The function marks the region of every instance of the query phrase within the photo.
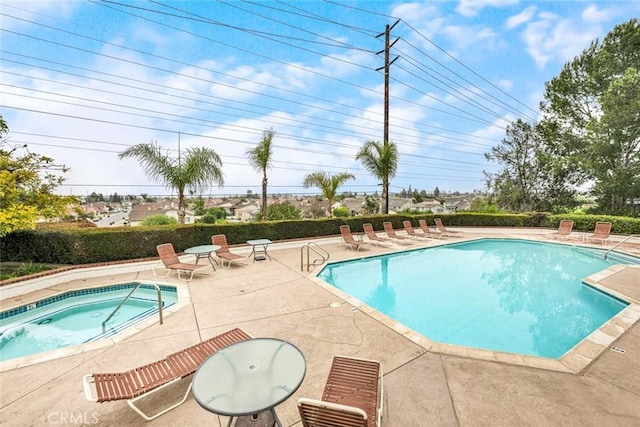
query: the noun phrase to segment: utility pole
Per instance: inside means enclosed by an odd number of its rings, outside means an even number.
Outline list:
[[[385,48],[377,53],[378,55],[384,52],[384,66],[375,70],[377,71],[384,70],[384,112],[383,135],[383,143],[386,150],[389,140],[389,67],[400,57],[398,56],[391,61],[389,61],[389,56],[390,48],[400,39],[398,38],[391,43],[390,42],[390,32],[401,20],[397,20],[392,26],[386,25],[385,32],[381,33],[377,37],[385,36]],[[384,197],[383,214],[388,214],[389,206],[389,183],[388,176],[385,176],[382,184]]]

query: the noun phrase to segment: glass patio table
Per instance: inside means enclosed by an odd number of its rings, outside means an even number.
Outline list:
[[[184,250],[184,253],[191,254],[196,256],[196,264],[198,263],[199,259],[206,256],[208,259],[213,269],[215,270],[215,262],[217,265],[217,261],[210,255],[222,247],[218,245],[201,245],[199,246],[191,247]]]
[[[249,257],[253,256],[254,263],[257,259],[259,261],[264,260],[268,257],[271,261],[271,258],[267,251],[268,246],[273,242],[268,239],[256,239],[254,240],[248,240],[246,243],[252,246],[252,251],[249,255]]]
[[[300,386],[306,373],[306,362],[302,353],[294,344],[275,338],[254,338],[230,345],[216,352],[203,362],[194,375],[192,386],[192,391],[195,399],[205,409],[216,414],[230,417],[227,426],[231,426],[234,417],[246,417],[257,419],[261,412],[269,412],[276,424],[283,427],[275,412],[275,407],[290,397]],[[239,418],[236,424],[242,422]]]

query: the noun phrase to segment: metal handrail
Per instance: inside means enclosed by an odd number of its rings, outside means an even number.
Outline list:
[[[608,254],[613,250],[619,246],[624,243],[628,240],[633,237],[640,237],[640,234],[632,234],[628,236],[623,240],[619,242],[611,248],[607,250],[604,256],[604,260],[607,260]]]
[[[301,247],[300,260],[301,258],[301,271],[305,270],[304,269],[304,249],[307,248],[307,271],[309,271],[310,263],[309,261],[310,257],[310,249],[320,257],[322,262],[320,264],[316,264],[314,259],[314,265],[319,265],[327,261],[330,256],[329,252],[328,252],[315,242],[310,242]],[[322,253],[315,249],[316,246]]]
[[[162,302],[161,295],[161,291],[160,287],[156,284],[138,283],[131,291],[116,308],[108,317],[102,324],[102,333],[106,333],[106,324],[117,312],[121,307],[129,298],[141,285],[145,284],[153,286],[157,290],[158,301],[159,323],[163,324]]]

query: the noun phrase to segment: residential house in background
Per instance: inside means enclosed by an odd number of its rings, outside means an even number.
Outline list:
[[[340,201],[335,203],[332,207],[332,209],[339,207],[346,207],[350,212],[352,216],[362,215],[363,211],[364,202],[364,198],[345,198]]]
[[[134,205],[129,215],[128,221],[131,226],[139,226],[144,219],[150,216],[162,214],[174,218],[178,221],[178,212],[177,207],[174,207],[172,202],[169,206],[161,204],[161,205],[151,203],[149,204],[142,204]],[[195,222],[195,217],[194,212],[187,209],[185,212],[185,224],[191,224]]]
[[[234,205],[231,209],[233,217],[243,222],[246,222],[254,220],[257,214],[260,213],[260,207],[258,203],[252,202],[247,203]]]
[[[465,198],[459,198],[455,199],[446,200],[444,204],[447,213],[452,213],[469,210],[472,203]]]

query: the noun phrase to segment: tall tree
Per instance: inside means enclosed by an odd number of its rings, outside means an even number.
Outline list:
[[[325,172],[316,172],[306,175],[303,184],[304,188],[315,187],[320,189],[323,195],[329,201],[329,216],[331,216],[332,204],[337,192],[338,187],[345,182],[356,178],[353,174],[345,172],[331,175]]]
[[[618,212],[623,210],[628,199],[640,196],[640,28],[638,19],[633,19],[615,27],[600,43],[597,39],[579,56],[565,65],[559,75],[546,84],[545,100],[541,105],[543,116],[541,123],[545,139],[552,149],[554,154],[564,156],[577,172],[581,172],[581,182],[594,182],[593,190],[603,211]]]
[[[397,146],[393,143],[383,144],[378,141],[367,141],[356,156],[356,160],[360,161],[366,170],[370,172],[373,176],[382,181],[383,214],[388,213],[388,185],[390,181],[395,175],[397,171],[398,161],[398,155]]]
[[[62,196],[54,194],[55,189],[64,182],[64,177],[55,172],[67,173],[69,169],[62,165],[56,165],[52,158],[34,153],[28,152],[24,156],[17,155],[23,147],[9,147],[5,137],[10,129],[0,114],[0,237],[15,231],[27,229],[34,229],[39,218],[55,219],[65,215],[67,207],[80,204],[78,199],[72,196]]]
[[[271,167],[272,145],[272,140],[275,133],[274,129],[264,130],[261,142],[256,147],[247,150],[249,162],[254,169],[263,174],[262,183],[262,218],[267,218],[267,183],[268,185],[267,170]]]
[[[178,191],[178,216],[180,225],[185,223],[185,189],[189,188],[198,191],[203,190],[216,182],[220,187],[224,182],[221,169],[222,163],[217,153],[212,149],[201,147],[187,149],[183,157],[179,149],[177,159],[171,158],[168,153],[163,153],[158,145],[152,143],[148,143],[131,146],[119,154],[119,159],[132,158],[137,159],[146,175],[151,179],[163,183],[166,187]]]
[[[487,180],[487,187],[493,192],[496,203],[503,209],[518,211],[549,210],[558,209],[558,204],[568,204],[573,197],[574,191],[569,187],[571,171],[565,168],[550,155],[539,131],[535,126],[518,119],[507,127],[506,135],[499,146],[493,147],[490,153],[485,154],[487,160],[501,164],[503,170],[496,174],[485,173]]]
[[[267,216],[260,219],[267,220],[293,220],[301,218],[301,211],[289,202],[284,202],[282,203],[277,203],[271,204],[268,208],[267,212]]]

